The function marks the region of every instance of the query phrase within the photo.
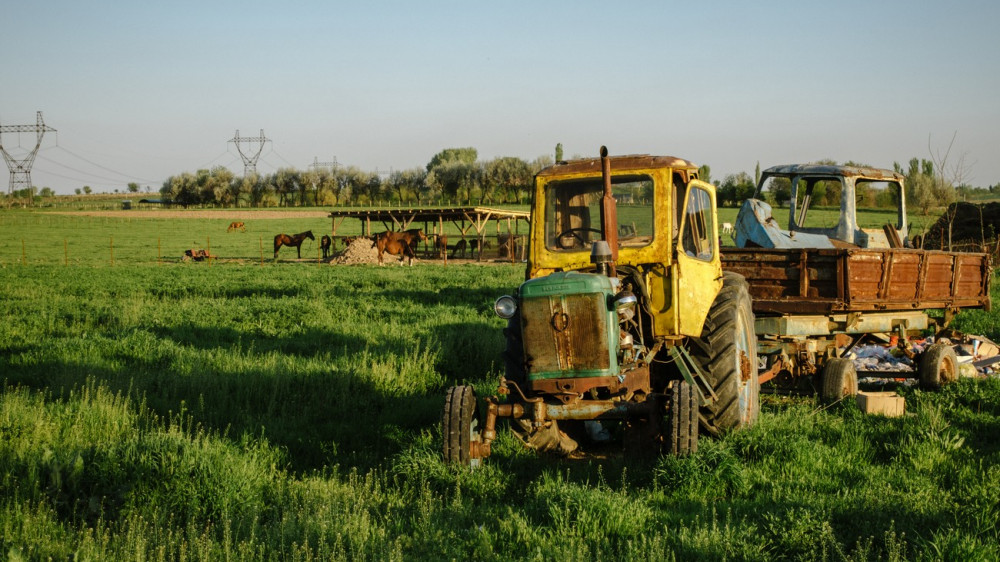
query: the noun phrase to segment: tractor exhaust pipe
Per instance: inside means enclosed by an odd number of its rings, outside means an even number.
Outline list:
[[[618,254],[617,215],[616,202],[612,194],[612,189],[610,167],[610,160],[606,146],[601,146],[600,151],[604,192],[602,199],[600,216],[603,239],[607,242],[610,250],[610,276],[616,277],[616,265]]]

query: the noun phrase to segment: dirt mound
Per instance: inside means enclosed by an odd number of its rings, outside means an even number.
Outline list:
[[[355,240],[339,253],[335,254],[330,264],[339,265],[368,264],[378,264],[377,248],[374,247],[371,239],[362,237]],[[398,257],[387,253],[384,256],[384,263],[391,264],[398,262]]]
[[[927,249],[937,249],[948,248],[948,227],[951,222],[951,238],[953,250],[980,251],[984,243],[989,247],[994,245],[1000,230],[1000,202],[977,203],[959,202],[951,205],[928,230],[925,236],[923,247]]]

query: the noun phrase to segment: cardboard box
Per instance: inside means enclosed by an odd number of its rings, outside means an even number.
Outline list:
[[[856,398],[859,408],[865,413],[883,415],[889,417],[897,417],[902,416],[905,410],[905,399],[895,392],[889,391],[883,391],[881,392],[859,392]]]

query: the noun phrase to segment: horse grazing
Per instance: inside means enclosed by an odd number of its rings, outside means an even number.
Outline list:
[[[307,238],[313,240],[315,240],[312,230],[290,236],[282,233],[275,236],[274,241],[274,259],[277,258],[279,249],[282,245],[292,247],[296,247],[299,259],[301,259],[301,243]]]
[[[442,259],[446,259],[447,255],[447,235],[443,234],[436,234],[435,237],[435,250],[437,251],[438,257]]]
[[[328,258],[331,253],[332,241],[331,237],[327,235],[323,235],[321,238],[321,245],[322,255],[324,259]]]
[[[491,248],[491,243],[487,240],[484,239],[480,241],[481,240],[477,238],[475,238],[470,241],[471,253],[474,257],[477,253],[481,259],[482,250],[485,249]]]
[[[234,221],[230,223],[227,229],[227,232],[231,232],[235,230],[239,230],[246,233],[246,228],[244,222]]]
[[[454,258],[460,251],[462,258],[465,258],[468,242],[463,238],[458,241],[454,246],[450,257]]]
[[[409,258],[408,265],[412,265],[412,261],[415,257],[415,248],[418,242],[427,240],[427,236],[423,233],[422,229],[412,229],[401,232],[387,231],[374,236],[373,247],[377,247],[378,265],[383,265],[383,256],[385,252],[395,255],[401,256],[400,261],[404,257]]]

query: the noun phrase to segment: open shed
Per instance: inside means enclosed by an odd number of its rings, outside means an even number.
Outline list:
[[[368,237],[383,230],[403,231],[412,228],[422,228],[426,234],[438,236],[445,233],[445,225],[449,223],[455,226],[459,234],[447,234],[451,238],[447,247],[453,251],[458,248],[463,249],[475,239],[481,249],[490,245],[482,243],[495,238],[493,246],[501,257],[523,257],[524,239],[529,231],[530,221],[530,212],[486,207],[445,207],[441,208],[412,208],[345,210],[334,210],[328,215],[332,221],[332,235],[338,239],[337,229],[348,218],[361,220],[363,235]]]

